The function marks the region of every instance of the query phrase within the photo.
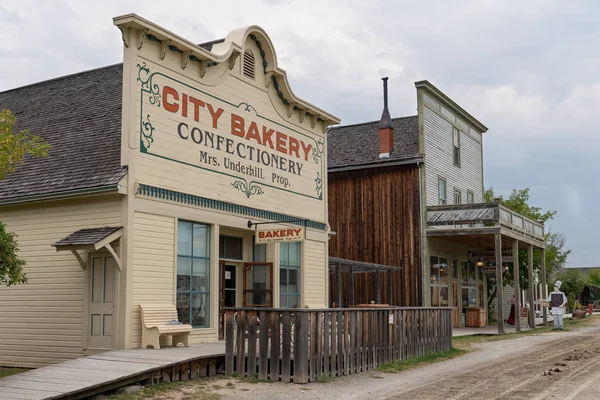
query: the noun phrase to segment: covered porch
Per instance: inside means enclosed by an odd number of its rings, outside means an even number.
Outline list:
[[[544,225],[512,210],[498,202],[479,204],[468,204],[445,206],[428,206],[426,215],[427,223],[426,235],[428,240],[440,239],[481,253],[474,263],[478,273],[485,274],[491,273],[496,283],[497,333],[505,333],[503,304],[508,300],[503,298],[503,275],[510,267],[506,264],[511,263],[514,278],[515,308],[516,312],[515,327],[517,331],[521,330],[520,311],[524,303],[529,303],[528,326],[535,329],[535,305],[534,290],[527,290],[527,299],[522,299],[519,278],[519,250],[525,250],[528,269],[528,280],[531,286],[534,281],[533,256],[535,251],[540,252],[540,262],[542,290],[541,298],[547,298],[546,282]],[[547,326],[547,308],[542,309],[542,324]],[[512,260],[506,256],[512,252]]]

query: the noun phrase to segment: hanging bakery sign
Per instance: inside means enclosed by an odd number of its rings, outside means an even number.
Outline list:
[[[255,233],[255,240],[257,244],[260,244],[274,242],[286,242],[303,241],[305,237],[305,228],[290,228],[288,229],[280,229],[258,230]]]
[[[144,60],[138,64],[138,81],[141,93],[140,103],[140,152],[203,170],[210,174],[218,174],[228,181],[228,186],[250,197],[273,191],[282,191],[319,200],[323,199],[322,187],[325,168],[323,155],[324,144],[322,139],[272,120],[260,113],[259,107],[264,107],[264,103],[253,105],[241,100],[234,103],[192,86],[165,73],[150,71],[161,68]]]

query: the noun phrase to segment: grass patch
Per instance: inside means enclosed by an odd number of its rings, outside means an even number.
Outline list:
[[[317,383],[323,383],[323,384],[331,382],[334,378],[330,375],[327,375],[323,374],[317,377]]]
[[[160,395],[165,395],[178,392],[186,394],[185,399],[206,400],[220,400],[223,396],[206,390],[209,388],[206,385],[207,381],[217,380],[213,378],[207,378],[188,381],[182,381],[166,383],[162,383],[157,385],[145,388],[136,393],[130,394],[115,394],[105,397],[110,400],[140,400],[153,398]]]
[[[4,368],[0,367],[0,378],[1,378],[27,371],[27,369],[15,368]]]
[[[564,319],[563,323],[564,329],[563,331],[557,330],[553,330],[553,319],[549,317],[548,320],[549,326],[545,327],[536,327],[536,329],[524,330],[525,331],[507,333],[503,335],[473,335],[454,337],[453,340],[453,346],[462,350],[468,350],[471,344],[480,343],[491,342],[514,339],[534,335],[538,335],[546,333],[560,333],[578,329],[589,326],[597,326],[600,322],[600,315],[592,315],[582,319]]]
[[[250,378],[250,377],[239,378],[240,383],[241,382],[257,384],[258,383],[268,383],[271,381],[267,380],[262,380],[258,378],[258,375],[254,375],[256,376]]]
[[[435,352],[427,355],[411,357],[404,360],[397,360],[381,365],[377,370],[387,373],[395,373],[411,369],[454,358],[462,355],[466,353],[466,351],[461,349],[451,348],[447,350]]]

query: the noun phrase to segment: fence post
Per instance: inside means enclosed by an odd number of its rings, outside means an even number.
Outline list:
[[[308,383],[308,356],[309,352],[308,345],[308,313],[300,311],[296,313],[294,347],[294,383]]]
[[[226,313],[226,322],[225,329],[226,345],[226,349],[225,372],[226,376],[232,376],[234,371],[234,331],[233,311],[228,310]]]

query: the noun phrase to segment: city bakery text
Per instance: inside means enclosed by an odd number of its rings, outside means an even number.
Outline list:
[[[179,122],[177,129],[177,133],[180,138],[244,159],[268,166],[300,176],[303,168],[302,161],[308,161],[313,145],[263,125],[258,125],[255,121],[248,122],[241,116],[231,113],[231,135],[245,140],[248,142],[237,142],[229,138],[194,127],[185,122]],[[215,107],[209,103],[165,85],[162,91],[164,110],[199,122],[201,112],[206,112],[210,114],[213,128],[218,129],[220,120],[224,114],[224,109]],[[215,158],[202,154],[203,161],[216,166],[220,165]],[[286,155],[286,157],[273,154],[265,149],[271,149]],[[253,142],[265,148],[252,146]],[[297,158],[300,162],[293,159]]]

